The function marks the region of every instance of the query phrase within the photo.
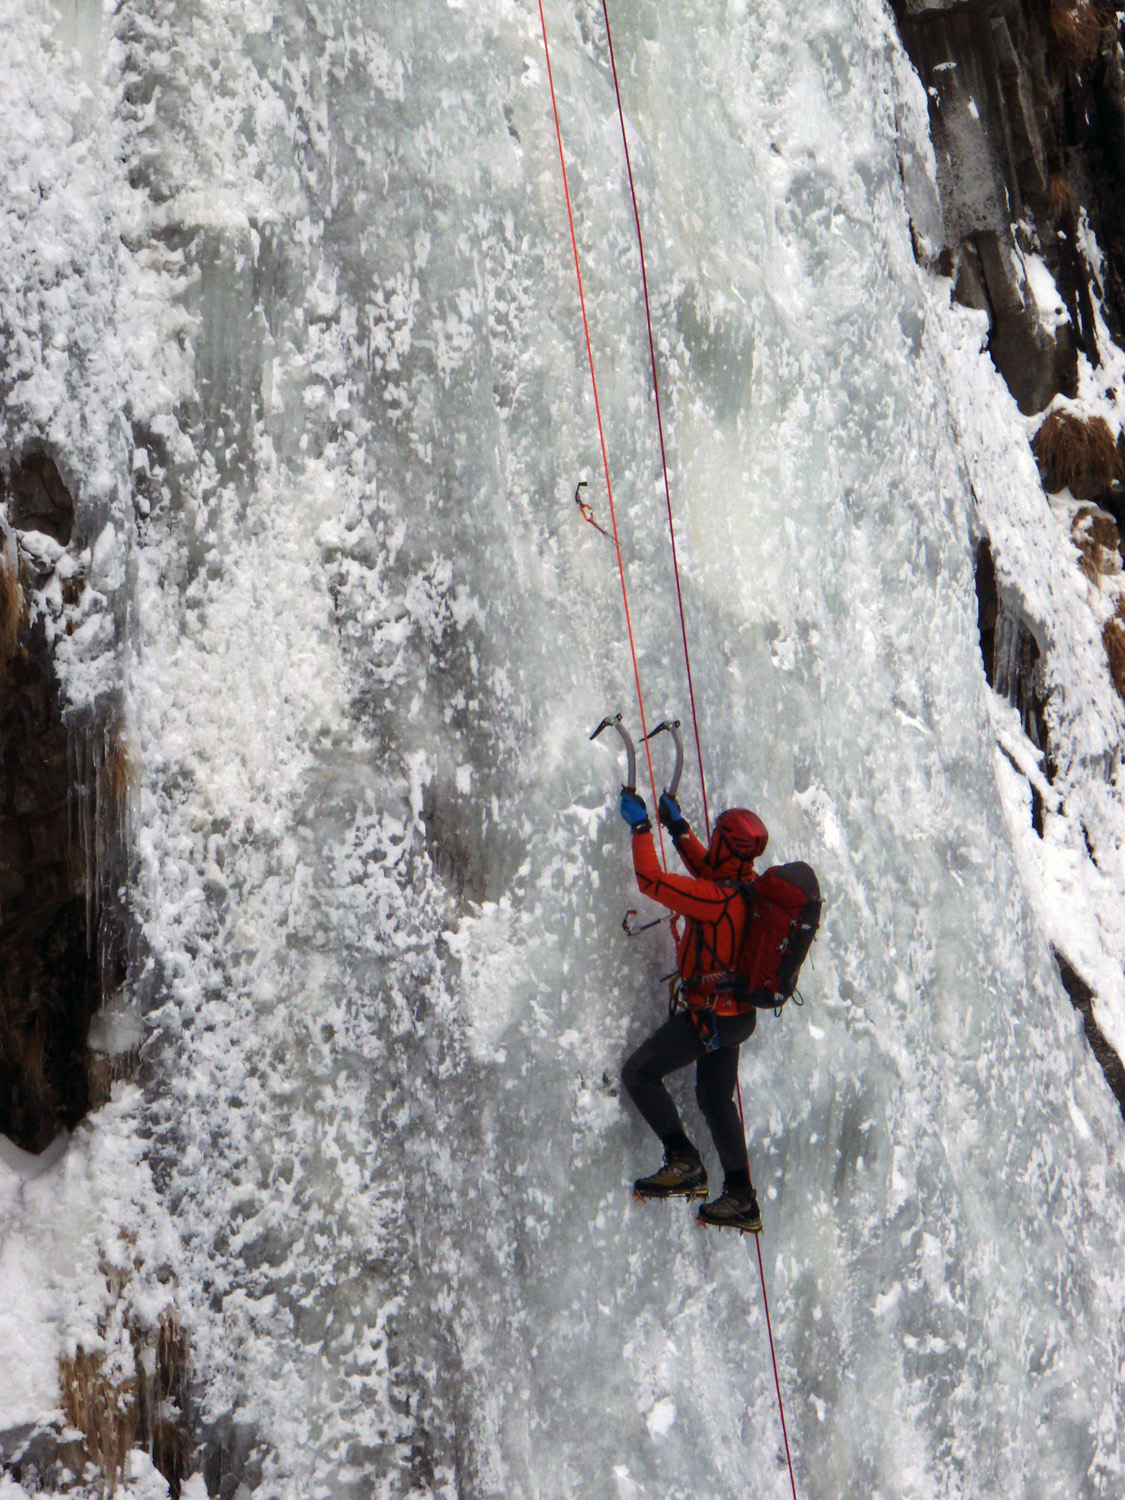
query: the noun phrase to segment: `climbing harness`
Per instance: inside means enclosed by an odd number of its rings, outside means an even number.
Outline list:
[[[574,498],[584,519],[614,542],[642,732],[654,805],[657,801],[650,745],[653,735],[666,730],[673,732],[679,756],[669,792],[674,797],[682,768],[682,744],[676,727],[668,720],[648,732],[624,565],[617,522],[584,288],[552,68],[543,0],[538,0],[547,72],[596,415],[612,534],[595,521],[592,509],[581,497],[584,480],[577,485]],[[601,0],[630,189],[639,254],[671,552],[707,836],[710,840],[711,828],[675,534],[643,240],[608,11],[608,0]],[[785,1449],[794,1500],[797,1495],[786,1424],[762,1258],[760,1235],[756,1235],[760,1280]],[[589,738],[594,739],[611,724],[621,735],[629,757],[629,791],[635,788],[636,765],[633,744],[618,715],[604,720]],[[744,1120],[740,1086],[736,1077],[736,1090],[740,1120]],[[623,925],[629,934],[628,918]]]

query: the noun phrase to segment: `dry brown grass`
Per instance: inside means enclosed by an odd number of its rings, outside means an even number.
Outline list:
[[[1107,422],[1102,417],[1084,418],[1064,410],[1056,410],[1048,415],[1035,434],[1032,444],[1047,491],[1054,493],[1068,487],[1077,498],[1087,498],[1108,488],[1121,475],[1121,460],[1113,434]]]
[[[1125,597],[1119,602],[1115,616],[1108,621],[1103,632],[1103,640],[1106,650],[1111,677],[1120,696],[1125,700]]]
[[[86,1068],[89,1081],[90,1105],[91,1110],[96,1109],[109,1102],[112,1097],[113,1085],[119,1080],[132,1080],[136,1076],[140,1060],[138,1048],[117,1055],[91,1051],[87,1056]]]
[[[1100,589],[1102,578],[1120,572],[1119,537],[1116,525],[1111,516],[1083,507],[1074,515],[1071,532],[1072,539],[1079,550],[1079,565],[1086,578]]]
[[[103,808],[120,817],[127,805],[129,796],[138,783],[138,770],[129,746],[119,733],[114,732],[110,735],[108,748],[98,770],[98,781],[97,794]]]
[[[1099,565],[1097,557],[1092,551],[1080,545],[1078,562],[1080,570],[1090,583],[1100,590],[1101,586],[1102,570]]]
[[[113,1495],[133,1447],[147,1448],[175,1498],[188,1471],[189,1452],[184,1416],[189,1368],[187,1340],[174,1309],[166,1309],[154,1330],[140,1331],[126,1302],[131,1270],[104,1266],[110,1301],[98,1321],[99,1333],[118,1349],[118,1368],[112,1372],[106,1354],[79,1347],[74,1356],[60,1360],[60,1382],[63,1408],[69,1425],[81,1434],[86,1455],[101,1472],[102,1494]],[[129,1369],[121,1368],[122,1354]]]
[[[24,596],[16,573],[9,563],[6,551],[0,551],[0,674],[5,673],[18,648],[20,627],[24,617]]]
[[[1048,196],[1053,219],[1057,222],[1075,213],[1075,199],[1070,185],[1066,177],[1060,173],[1054,173],[1049,180]]]
[[[1093,61],[1110,30],[1108,19],[1097,6],[1082,0],[1050,0],[1046,17],[1046,28],[1053,54],[1072,71],[1079,71]]]
[[[1118,552],[1120,539],[1117,525],[1112,516],[1083,507],[1078,512],[1075,518],[1076,524],[1085,522],[1087,531],[1095,543],[1110,552]]]
[[[64,1357],[60,1362],[60,1381],[64,1411],[69,1425],[81,1432],[88,1455],[102,1472],[106,1493],[113,1494],[135,1438],[138,1424],[137,1377],[114,1378],[107,1372],[104,1356],[97,1351],[91,1353],[80,1347],[73,1357]]]
[[[168,1309],[157,1327],[155,1346],[155,1367],[146,1405],[149,1421],[149,1448],[154,1465],[168,1481],[173,1496],[177,1496],[188,1471],[189,1456],[184,1417],[189,1369],[188,1343],[174,1309]]]

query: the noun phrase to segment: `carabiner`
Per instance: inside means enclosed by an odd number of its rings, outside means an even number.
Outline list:
[[[583,500],[580,493],[582,488],[588,488],[588,481],[580,481],[576,487],[574,499],[584,519],[600,533],[612,542],[615,538],[599,524],[595,518],[593,509],[589,502]]]
[[[621,925],[627,937],[634,937],[661,924],[664,919],[659,917],[639,926],[631,926],[629,919],[638,915],[637,909],[629,909],[622,921]]]

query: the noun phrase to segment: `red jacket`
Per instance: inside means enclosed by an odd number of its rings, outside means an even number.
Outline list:
[[[747,903],[736,884],[754,879],[753,863],[728,856],[712,865],[707,848],[689,831],[674,843],[690,875],[667,874],[660,868],[651,831],[634,834],[632,842],[634,865],[640,892],[687,919],[677,945],[677,967],[684,984],[684,998],[690,1007],[712,1007],[720,1014],[739,1010],[733,992],[701,983],[709,976],[727,975],[734,969],[748,916]]]

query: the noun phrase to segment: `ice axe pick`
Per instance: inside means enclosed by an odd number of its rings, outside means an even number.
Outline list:
[[[623,725],[621,712],[616,715],[605,717],[589,737],[592,742],[606,729],[611,727],[617,730],[623,742],[628,761],[627,780],[622,789],[634,793],[636,789],[636,755],[634,743],[630,735]]]

